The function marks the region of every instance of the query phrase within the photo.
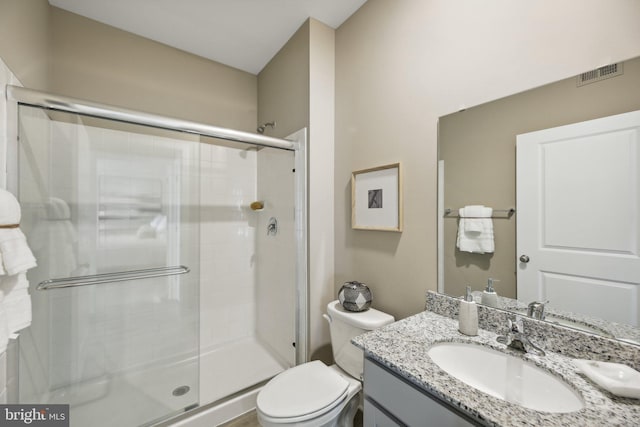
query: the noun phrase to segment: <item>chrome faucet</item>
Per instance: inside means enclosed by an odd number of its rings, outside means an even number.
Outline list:
[[[540,348],[531,342],[528,337],[524,333],[524,328],[522,319],[517,317],[515,322],[512,322],[509,318],[509,332],[504,336],[498,336],[497,341],[519,351],[535,354],[543,357],[546,353]]]
[[[528,304],[527,313],[528,317],[538,320],[545,320],[545,305],[549,301],[542,302],[534,301]]]

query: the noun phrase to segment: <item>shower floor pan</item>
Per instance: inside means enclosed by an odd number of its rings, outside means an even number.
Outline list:
[[[150,425],[161,416],[176,415],[198,403],[207,404],[215,401],[252,386],[272,377],[286,369],[285,365],[277,360],[270,351],[253,338],[248,338],[205,351],[200,355],[200,385],[193,376],[195,359],[182,361],[168,369],[128,373],[53,391],[45,401],[49,403],[71,403],[70,414],[70,427],[101,427]],[[193,395],[199,391],[199,397]]]

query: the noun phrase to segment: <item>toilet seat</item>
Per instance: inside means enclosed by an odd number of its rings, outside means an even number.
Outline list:
[[[330,368],[320,361],[313,361],[292,368],[278,375],[267,384],[259,394],[257,400],[257,406],[263,416],[276,420],[285,420],[290,423],[303,421],[317,417],[339,405],[349,394],[349,381],[335,370]]]

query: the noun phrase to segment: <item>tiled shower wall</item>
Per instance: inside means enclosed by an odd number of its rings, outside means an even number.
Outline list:
[[[243,149],[214,145],[202,142],[200,146],[200,171],[201,175],[200,196],[200,219],[201,223],[200,254],[201,275],[200,286],[200,352],[206,352],[230,342],[253,336],[255,327],[255,239],[257,215],[248,207],[256,198],[256,149]]]
[[[239,149],[202,143],[200,152],[201,172],[201,220],[200,346],[203,353],[230,342],[254,337],[285,365],[293,366],[295,357],[294,338],[295,290],[294,189],[294,152],[267,148],[253,148]],[[267,224],[272,217],[278,221],[278,234],[267,235]],[[263,200],[264,210],[252,211],[249,207],[252,201]]]

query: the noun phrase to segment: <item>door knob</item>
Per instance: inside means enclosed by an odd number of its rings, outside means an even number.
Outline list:
[[[530,260],[530,258],[526,255],[521,255],[519,258],[520,262],[524,263],[528,263]]]

